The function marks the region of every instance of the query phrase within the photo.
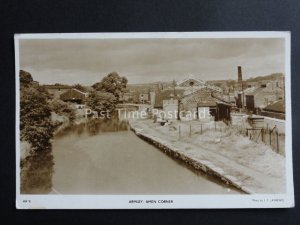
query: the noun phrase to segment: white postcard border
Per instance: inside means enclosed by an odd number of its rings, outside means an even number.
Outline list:
[[[177,208],[279,208],[294,207],[294,201],[293,169],[292,160],[292,139],[291,82],[291,54],[291,34],[287,31],[283,32],[277,31],[262,32],[164,32],[142,33],[79,33],[33,34],[15,34],[15,74],[16,96],[16,171],[16,207],[19,209],[154,209]],[[28,195],[20,194],[20,133],[19,128],[20,124],[19,117],[20,104],[19,81],[20,60],[19,51],[19,41],[23,39],[129,39],[151,38],[285,38],[285,85],[286,107],[286,138],[285,142],[286,156],[286,194],[274,194],[270,195],[266,194],[238,195],[62,195],[58,193],[57,195]],[[146,200],[156,200],[156,203],[146,203]],[[133,200],[135,203],[128,203]],[[142,202],[137,201],[142,200]]]

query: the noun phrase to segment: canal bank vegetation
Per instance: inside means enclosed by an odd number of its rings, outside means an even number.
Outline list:
[[[119,101],[121,96],[124,94],[127,84],[128,81],[126,77],[121,77],[118,73],[114,72],[111,72],[100,81],[92,85],[93,91],[90,92],[88,97],[86,100],[86,105],[99,114],[97,115],[104,115],[103,112],[107,112],[105,116],[107,118],[116,111],[116,106]]]
[[[78,119],[76,115],[76,109],[69,104],[59,99],[52,99],[48,101],[48,102],[51,109],[51,120],[54,126],[55,126],[55,130],[54,134],[56,134],[69,127],[70,126],[74,125],[75,123]]]
[[[124,121],[119,121],[116,110],[116,106],[126,87],[127,83],[127,79],[118,75],[116,72],[110,73],[99,82],[93,85],[93,89],[86,99],[85,104],[93,110],[98,112],[105,111],[109,112],[108,116],[102,120],[97,120],[89,117],[87,122],[83,116],[78,114],[78,110],[76,110],[75,105],[56,98],[47,91],[44,86],[33,80],[32,75],[28,72],[20,70],[19,76],[20,80],[20,136],[21,146],[20,153],[21,157],[20,162],[20,191],[24,194],[39,194],[51,192],[54,161],[52,153],[52,140],[55,135],[62,131],[66,131],[73,129],[79,131],[87,127],[90,134],[96,134],[100,132],[123,130],[128,130],[128,123]],[[73,86],[79,90],[86,91],[84,87],[79,84]],[[84,121],[84,124],[80,124]]]
[[[128,123],[125,121],[120,121],[116,108],[116,106],[119,101],[120,97],[124,94],[126,87],[128,81],[126,77],[121,77],[117,72],[111,72],[99,82],[91,86],[95,89],[90,92],[86,100],[86,105],[98,115],[96,118],[93,114],[88,115],[87,127],[90,134],[96,134],[100,132],[100,131],[105,132],[111,131],[126,130],[128,129]]]
[[[47,102],[50,97],[43,87],[40,86],[34,82],[30,73],[20,70],[20,140],[28,144],[22,144],[27,146],[27,154],[23,155],[25,158],[21,159],[20,166],[21,166],[20,183],[21,193],[29,194],[36,193],[47,193],[51,190],[52,184],[53,163],[52,148],[51,141],[55,127],[51,120],[51,109]]]
[[[20,188],[21,193],[31,194],[44,193],[50,193],[52,186],[52,178],[54,161],[53,160],[51,141],[56,131],[62,127],[72,125],[75,119],[75,110],[68,104],[58,99],[54,99],[52,95],[48,93],[46,89],[33,80],[32,75],[28,72],[20,70],[20,137],[21,142],[20,157],[21,155],[20,164],[21,171],[20,174]]]
[[[95,91],[90,92],[89,96],[86,101],[86,105],[94,111],[95,111],[99,114],[97,115],[102,115],[102,111],[106,113],[105,117],[108,118],[109,118],[110,114],[114,112],[116,107],[117,101],[116,97],[111,93],[104,92],[100,91]]]

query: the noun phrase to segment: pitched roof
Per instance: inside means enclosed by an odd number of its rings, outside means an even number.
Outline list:
[[[155,96],[155,101],[154,106],[155,108],[159,108],[163,107],[163,100],[166,100],[171,98],[171,95],[174,95],[174,90],[163,90],[165,91],[157,92]],[[184,90],[178,89],[176,90],[175,91],[175,95],[178,95],[183,96],[184,92]]]
[[[64,93],[60,95],[60,98],[63,100],[76,100],[80,99],[81,100],[85,99],[86,95],[85,93],[74,88],[71,89]]]
[[[197,86],[198,85],[205,85],[205,81],[195,78],[191,77],[187,77],[189,78],[185,78],[177,82],[177,84],[178,86],[183,85],[188,85],[188,87],[191,83],[192,81],[193,85]]]
[[[275,102],[271,104],[270,104],[264,108],[264,111],[267,111],[281,113],[285,113],[285,104],[283,100],[279,100]]]

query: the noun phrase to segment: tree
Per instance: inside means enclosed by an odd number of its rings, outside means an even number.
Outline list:
[[[54,128],[51,121],[51,110],[47,103],[47,95],[32,87],[24,88],[21,93],[20,98],[20,123],[21,139],[27,141],[32,144],[32,150],[34,151],[43,149],[43,147],[49,144],[50,140],[53,136]]]
[[[70,124],[74,124],[73,123],[76,118],[76,116],[75,109],[71,107],[72,106],[68,103],[58,99],[51,99],[48,103],[50,107],[51,111],[55,112],[57,114],[62,116],[66,116],[69,120]]]
[[[51,139],[53,138],[54,126],[51,120],[51,109],[48,105],[48,99],[49,97],[47,92],[44,87],[32,85],[33,81],[31,74],[21,70],[20,74],[20,139],[23,141],[27,141],[31,146],[30,155],[21,161],[21,174],[20,172],[21,183],[20,188],[22,193],[30,194],[35,193],[46,193],[51,192],[53,168],[53,160]]]
[[[108,92],[112,94],[116,97],[117,101],[123,95],[121,94],[125,92],[124,91],[128,82],[127,78],[119,76],[119,74],[115,72],[112,72],[103,78],[101,82],[96,83],[92,86],[95,90],[103,92]]]
[[[113,112],[115,109],[117,101],[116,97],[111,93],[105,92],[92,91],[86,101],[86,103],[92,110],[96,111],[100,114],[102,112]]]
[[[28,87],[33,80],[32,75],[30,73],[23,70],[20,70],[19,74],[20,82],[20,86],[22,87],[26,86],[24,87]]]

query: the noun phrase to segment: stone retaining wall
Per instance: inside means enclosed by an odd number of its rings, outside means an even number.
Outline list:
[[[236,188],[242,192],[249,194],[251,193],[251,191],[239,185],[238,182],[234,182],[230,177],[226,177],[222,175],[216,170],[211,168],[207,165],[189,157],[173,149],[168,146],[165,145],[154,139],[154,137],[150,137],[136,130],[134,127],[130,126],[131,130],[134,131],[137,136],[144,140],[153,145],[165,153],[176,159],[178,159],[183,162],[197,170],[199,170],[214,177],[215,177],[226,184],[232,186]]]

